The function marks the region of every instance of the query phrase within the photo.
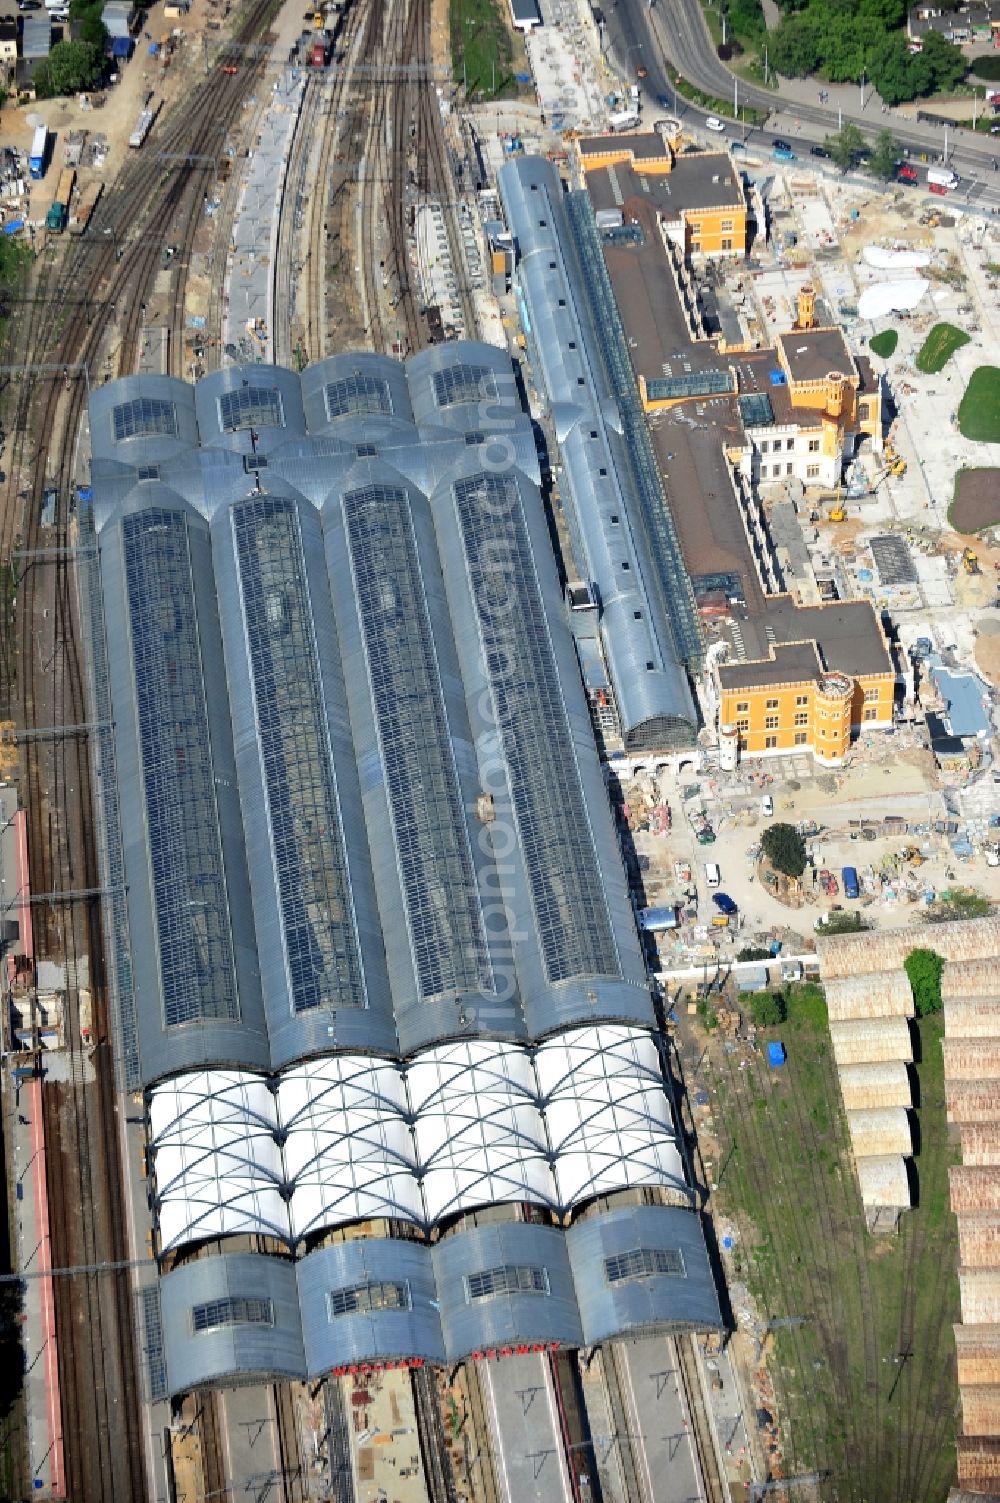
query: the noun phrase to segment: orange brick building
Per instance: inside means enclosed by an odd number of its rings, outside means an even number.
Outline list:
[[[837,602],[829,605],[801,607],[785,596],[769,599],[766,623],[762,623],[769,647],[761,656],[718,664],[715,669],[720,737],[737,737],[742,755],[765,756],[808,750],[823,766],[841,764],[855,735],[862,729],[884,729],[892,726],[896,674],[879,619],[868,601]],[[746,648],[742,625],[736,639]]]

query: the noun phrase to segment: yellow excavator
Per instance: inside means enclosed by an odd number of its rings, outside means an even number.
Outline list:
[[[974,550],[967,547],[963,550],[962,559],[962,564],[965,572],[970,575],[979,574],[980,568],[978,556]]]

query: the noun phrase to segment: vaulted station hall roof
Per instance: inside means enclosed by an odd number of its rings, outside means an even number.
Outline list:
[[[146,375],[108,384],[92,393],[93,525],[97,547],[90,597],[111,965],[124,1085],[146,1093],[151,1204],[162,1258],[163,1353],[169,1391],[258,1372],[317,1374],[344,1360],[452,1361],[493,1345],[578,1342],[588,1326],[563,1224],[601,1215],[606,1196],[669,1200],[696,1243],[701,1238],[661,1067],[646,972],[542,504],[536,436],[504,351],[457,342],[399,363],[372,355],[339,355],[297,374],[267,366],[222,369],[197,385]],[[711,1285],[711,1271],[685,1254],[686,1277]],[[226,1250],[239,1238],[261,1238],[268,1254]]]

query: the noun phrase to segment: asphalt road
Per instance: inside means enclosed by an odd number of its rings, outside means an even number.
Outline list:
[[[860,100],[855,111],[794,100],[782,101],[780,93],[739,82],[719,60],[697,0],[641,0],[605,0],[605,49],[626,78],[634,79],[640,66],[647,70],[641,82],[648,117],[658,98],[673,100],[675,96],[664,66],[668,60],[685,79],[719,98],[733,99],[736,87],[738,103],[775,115],[792,113],[802,124],[802,134],[790,142],[799,156],[809,156],[809,145],[838,130],[838,120],[853,122],[872,140],[888,123],[901,147],[907,148],[912,158],[926,151],[930,160],[942,153],[945,133],[940,127],[861,113]],[[960,204],[1000,206],[1000,173],[994,172],[992,163],[1000,158],[1000,138],[973,138],[971,132],[957,130],[948,132],[948,160],[964,181],[960,189],[948,196]],[[751,147],[768,150],[774,139],[788,139],[787,123],[745,131],[733,122],[727,123],[726,140],[741,139],[748,134]],[[698,126],[706,114],[676,95],[677,112],[688,126]]]

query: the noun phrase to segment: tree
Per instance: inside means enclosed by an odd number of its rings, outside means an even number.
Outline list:
[[[807,12],[784,19],[771,35],[769,50],[769,64],[780,74],[786,77],[804,77],[814,73],[821,63],[823,55],[820,43],[820,30],[818,20],[813,13]]]
[[[789,877],[796,878],[800,877],[805,869],[806,861],[806,854],[804,841],[795,828],[787,823],[778,822],[769,825],[764,831],[761,838],[761,850],[775,870]]]
[[[737,961],[756,961],[760,960],[769,961],[773,958],[770,950],[756,946],[749,946],[738,950],[736,957]]]
[[[81,41],[89,43],[96,47],[103,56],[106,49],[108,40],[108,31],[101,17],[100,8],[94,8],[84,12],[79,27],[79,37]]]
[[[905,958],[904,967],[910,984],[917,1016],[923,1017],[942,1011],[941,977],[944,963],[942,957],[929,948],[916,948]]]
[[[929,67],[909,52],[905,39],[899,33],[882,36],[869,56],[869,73],[875,87],[885,103],[891,106],[914,99],[930,76]]]
[[[750,1007],[751,1020],[754,1026],[763,1028],[780,1025],[787,1018],[787,1008],[784,996],[780,993],[762,992],[754,995],[751,1000]]]
[[[845,172],[853,166],[855,159],[864,149],[864,139],[860,131],[855,125],[848,123],[837,133],[826,138],[825,145],[835,163]]]
[[[100,81],[103,73],[104,63],[101,51],[90,41],[63,41],[53,47],[47,61],[47,69],[39,68],[35,79],[37,92],[40,74],[45,72],[49,93],[53,95],[69,95],[94,88]]]
[[[880,131],[871,154],[870,170],[877,177],[887,181],[894,176],[897,164],[900,158],[899,148],[891,132],[887,129]]]
[[[935,31],[930,31],[923,37],[920,58],[930,69],[931,79],[931,89],[946,92],[954,89],[965,76],[967,65],[961,49],[948,41]]]

